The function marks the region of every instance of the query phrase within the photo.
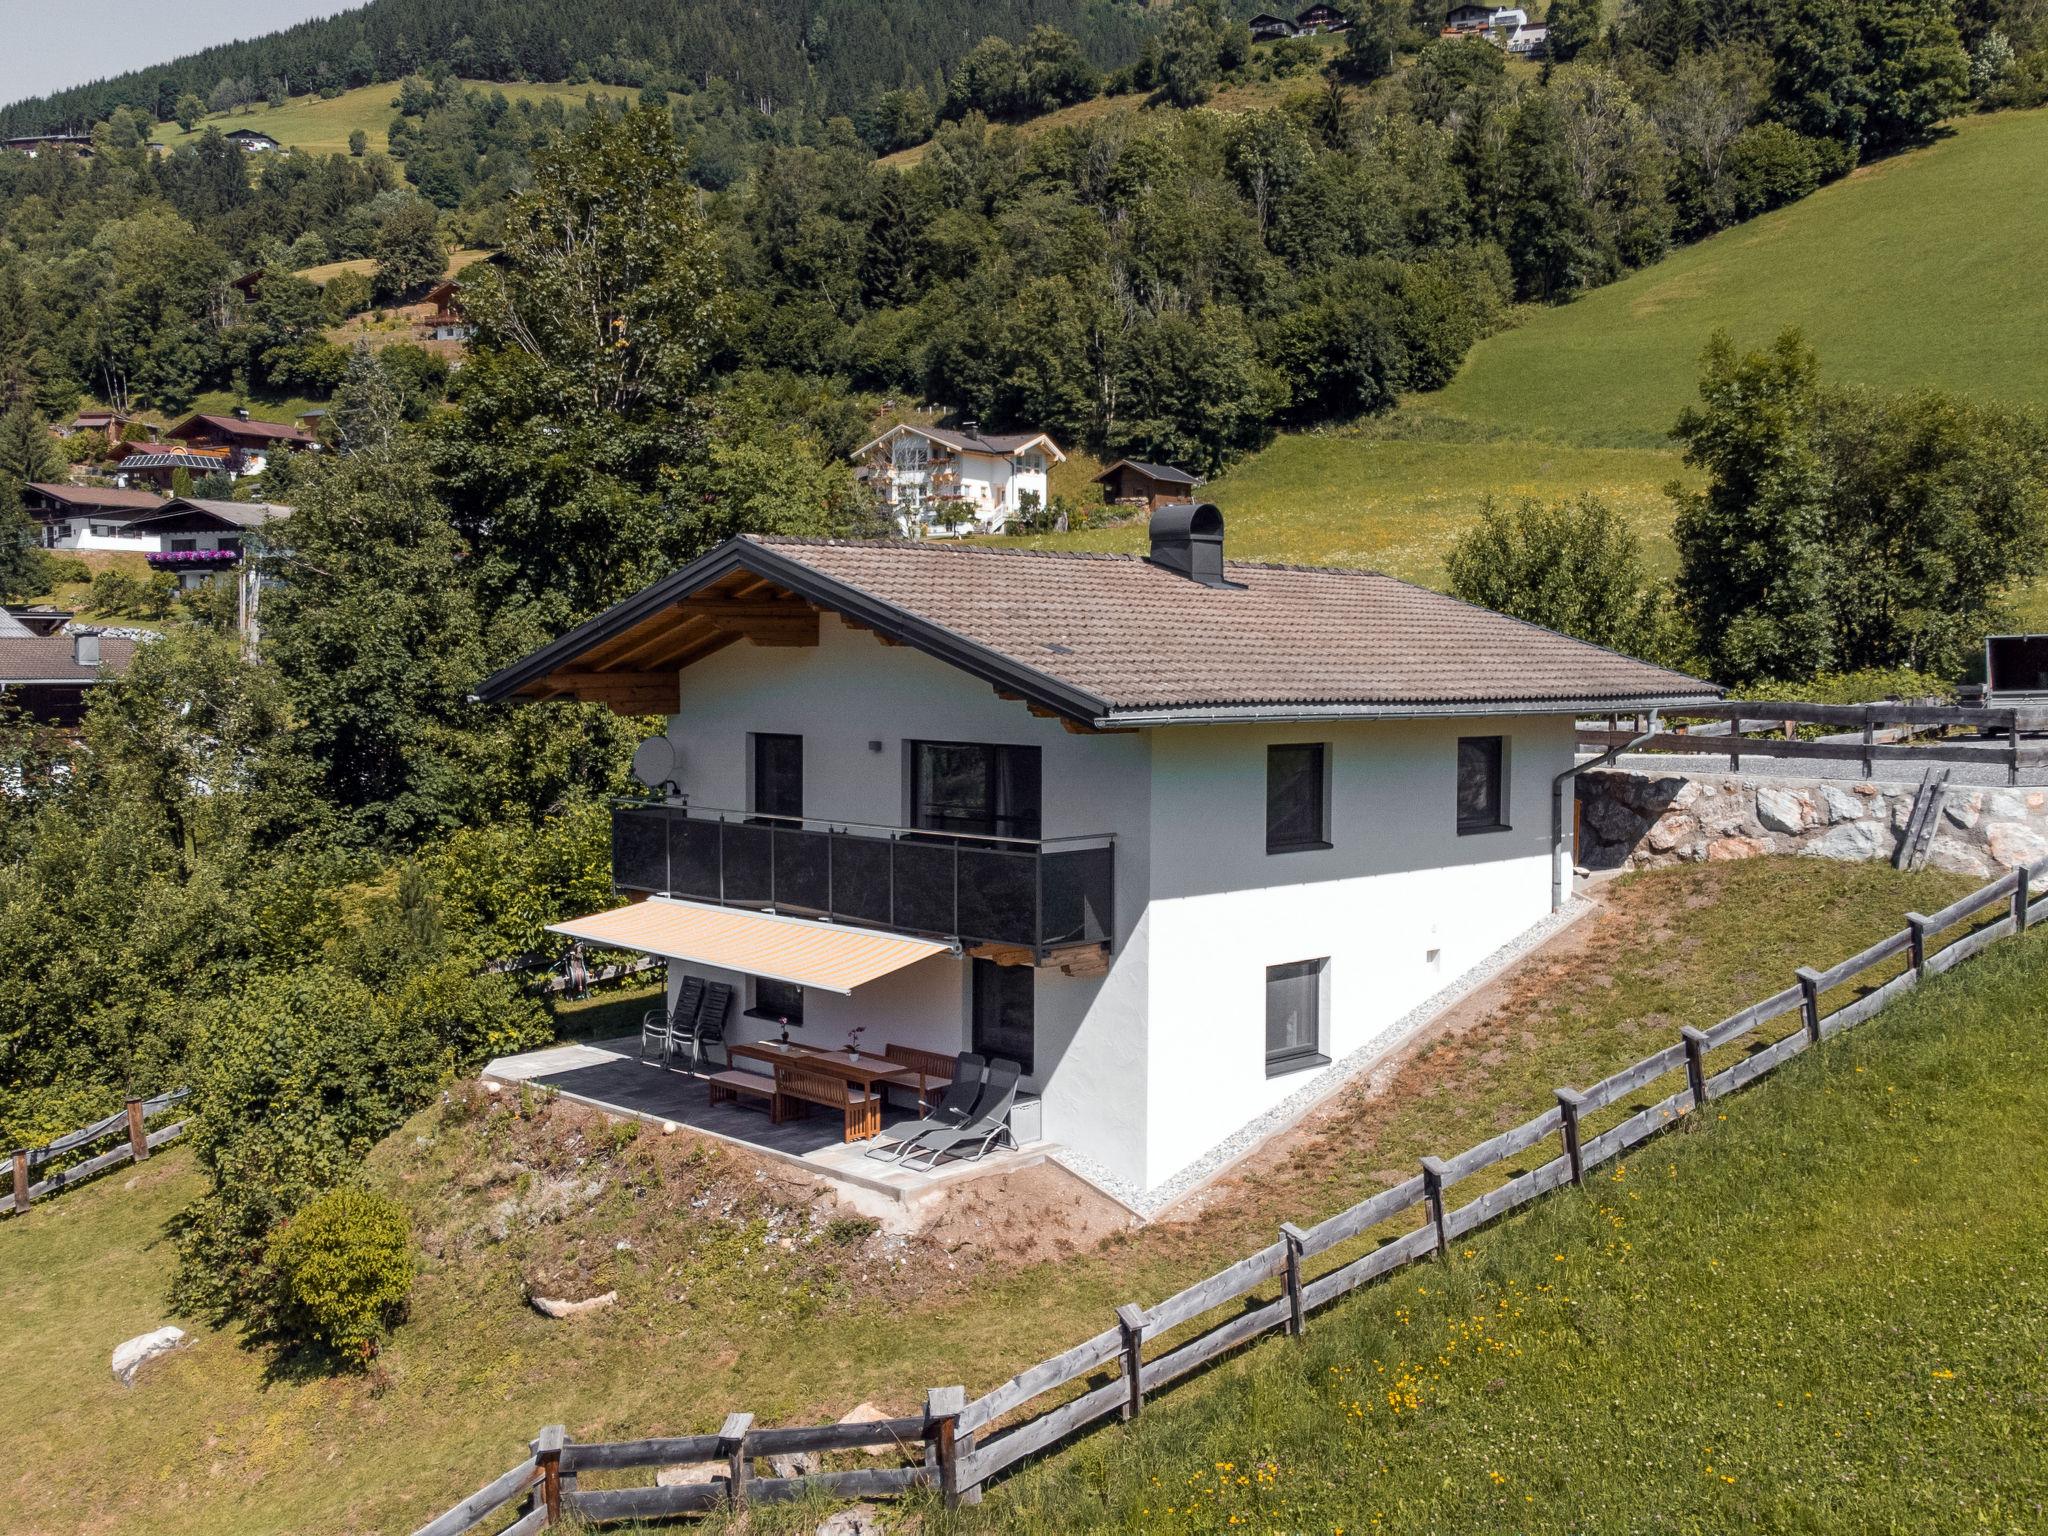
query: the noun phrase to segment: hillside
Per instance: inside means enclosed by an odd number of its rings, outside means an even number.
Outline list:
[[[1797,204],[1699,243],[1563,307],[1524,309],[1519,326],[1480,342],[1445,391],[1410,398],[1396,418],[1311,434],[1285,434],[1205,488],[1231,518],[1231,550],[1242,558],[1371,565],[1418,581],[1440,580],[1442,555],[1488,497],[1558,499],[1588,490],[1612,500],[1638,525],[1661,568],[1671,565],[1665,483],[1688,474],[1664,434],[1695,392],[1697,356],[1716,326],[1755,346],[1791,323],[1805,327],[1830,378],[1894,390],[1937,385],[2011,403],[2048,406],[2048,353],[2031,342],[2048,326],[2048,291],[2035,278],[2039,215],[2048,202],[2048,110],[1965,118],[1938,144],[1871,166]],[[1073,547],[1139,550],[1144,531],[1135,524],[1043,541]]]
[[[53,1200],[0,1230],[0,1356],[14,1364],[0,1384],[0,1418],[12,1426],[16,1471],[0,1482],[0,1507],[44,1512],[3,1522],[12,1536],[103,1536],[120,1529],[222,1536],[407,1530],[473,1488],[543,1422],[564,1421],[578,1437],[696,1431],[743,1407],[768,1423],[837,1416],[864,1399],[907,1411],[925,1386],[963,1380],[975,1391],[1097,1329],[1119,1301],[1161,1296],[1269,1237],[1277,1219],[1332,1212],[1382,1186],[1382,1171],[1472,1140],[1472,1127],[1519,1120],[1561,1081],[1588,1081],[1666,1041],[1680,1024],[1709,1025],[1805,960],[1850,952],[1896,925],[1900,911],[1936,909],[1972,883],[1958,876],[1794,859],[1692,867],[1635,878],[1530,967],[1461,1006],[1374,1090],[1351,1089],[1223,1180],[1205,1209],[1105,1243],[1053,1216],[1019,1231],[1014,1212],[1043,1195],[1006,1189],[932,1241],[898,1247],[858,1227],[815,1228],[803,1201],[732,1153],[695,1151],[692,1139],[603,1133],[589,1113],[567,1105],[479,1108],[472,1094],[424,1111],[375,1149],[366,1176],[408,1205],[422,1257],[410,1315],[368,1377],[303,1375],[235,1335],[190,1324],[195,1342],[127,1392],[106,1371],[112,1344],[166,1321],[162,1294],[174,1260],[165,1223],[204,1186],[183,1151]],[[522,1298],[528,1279],[620,1290],[618,1307],[568,1325],[542,1319]],[[1782,1103],[1775,1085],[1728,1110],[1747,1131]],[[89,1490],[93,1518],[42,1502],[49,1490]],[[1953,1202],[1931,1198],[1917,1220],[1952,1222]],[[1001,1226],[994,1261],[982,1219]]]
[[[1829,1533],[2038,1529],[2048,1491],[2039,1392],[2048,1325],[2040,1262],[2048,1221],[2037,1191],[2048,1170],[2048,1090],[2039,1071],[2048,944],[2038,937],[1992,951],[1748,1094],[1721,1101],[1702,1135],[1666,1135],[1571,1194],[1466,1239],[1449,1262],[1392,1282],[1310,1323],[1303,1344],[1276,1338],[1182,1394],[1149,1406],[1134,1430],[1089,1437],[950,1529],[1206,1531],[1228,1529],[1575,1532],[1772,1530]]]
[[[258,106],[250,110],[207,116],[188,134],[174,122],[158,123],[152,139],[173,148],[194,141],[210,127],[225,132],[244,128],[269,135],[288,147],[317,155],[348,154],[350,133],[360,129],[367,135],[369,151],[381,153],[388,149],[387,129],[393,117],[397,86],[390,84],[375,84],[348,90],[330,98],[309,94],[290,98],[283,107]],[[511,102],[559,101],[565,108],[583,106],[589,98],[628,99],[633,93],[620,87],[465,80],[463,84],[477,90],[502,92]]]

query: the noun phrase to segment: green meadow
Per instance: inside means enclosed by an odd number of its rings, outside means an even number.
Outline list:
[[[2048,219],[2048,110],[1966,118],[1937,144],[1864,169],[1795,205],[1671,254],[1664,262],[1563,306],[1523,309],[1515,326],[1481,342],[1445,391],[1410,398],[1392,419],[1283,437],[1204,488],[1229,517],[1232,551],[1245,558],[1370,566],[1425,583],[1440,579],[1444,553],[1489,498],[1554,500],[1590,491],[1614,502],[1645,536],[1654,564],[1670,569],[1668,483],[1693,480],[1667,435],[1695,392],[1699,353],[1717,327],[1752,347],[1797,324],[1818,348],[1827,377],[1894,391],[1934,386],[2015,404],[2048,406],[2048,285],[2040,281],[2036,251]],[[1137,550],[1143,528],[1121,527],[1038,541],[1071,547]]]
[[[190,135],[173,122],[158,124],[154,138],[173,148],[189,143],[210,127],[226,132],[244,128],[268,134],[282,145],[316,155],[347,154],[350,134],[357,129],[365,131],[371,153],[388,150],[387,129],[394,115],[398,87],[390,82],[347,90],[330,99],[311,94],[290,98],[281,108],[259,106],[252,110],[206,116]],[[558,83],[504,83],[465,81],[473,89],[502,92],[512,102],[558,100],[566,107],[583,105],[589,95],[624,98],[634,94],[620,87]]]

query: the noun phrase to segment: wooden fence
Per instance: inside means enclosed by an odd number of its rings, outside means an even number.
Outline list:
[[[1551,1108],[1450,1158],[1423,1157],[1415,1176],[1307,1229],[1283,1222],[1275,1242],[1149,1307],[1130,1304],[1117,1308],[1114,1325],[969,1401],[959,1386],[932,1390],[922,1416],[864,1424],[754,1431],[749,1414],[733,1415],[718,1434],[584,1446],[566,1440],[559,1425],[541,1432],[531,1457],[414,1534],[452,1536],[481,1529],[494,1513],[524,1497],[527,1508],[505,1531],[526,1536],[569,1514],[593,1524],[820,1494],[861,1498],[921,1486],[937,1486],[950,1504],[975,1502],[994,1476],[1099,1420],[1136,1418],[1148,1396],[1267,1332],[1301,1335],[1311,1312],[1402,1266],[1447,1253],[1451,1242],[1554,1189],[1584,1183],[1589,1171],[1818,1044],[1872,1017],[1925,979],[2048,916],[2048,899],[2030,904],[2030,889],[2048,877],[2045,861],[1999,878],[1933,914],[1908,914],[1904,928],[1825,970],[1798,967],[1790,985],[1704,1030],[1685,1026],[1674,1043],[1584,1089],[1560,1087]],[[755,1457],[890,1444],[923,1449],[917,1465],[757,1480],[750,1466]],[[576,1471],[710,1461],[724,1463],[723,1479],[683,1487],[576,1490]],[[1788,1033],[1711,1072],[1710,1055],[1752,1041],[1768,1024],[1796,1018]],[[1505,1181],[1461,1204],[1450,1198],[1455,1187],[1506,1162],[1516,1164]],[[1822,1008],[1836,990],[1896,961],[1900,971],[1839,1007]],[[1412,1211],[1420,1217],[1413,1229],[1366,1249],[1374,1230]],[[1633,1102],[1646,1088],[1683,1070],[1683,1084],[1644,1106]],[[2001,915],[1939,944],[1935,941],[1995,908]],[[1240,1309],[1191,1333],[1190,1326],[1234,1302]],[[1527,1166],[1553,1137],[1556,1154]],[[1596,1131],[1592,1128],[1622,1107],[1627,1116]]]
[[[1646,717],[1609,716],[1605,728],[1580,722],[1578,747],[1596,752],[1623,745],[1644,754],[1709,754],[1728,757],[1738,771],[1744,753],[1761,757],[1837,761],[1857,759],[1864,779],[1874,776],[1878,762],[1989,764],[2006,768],[2008,784],[2018,784],[2021,768],[2048,765],[2048,743],[2023,743],[2023,736],[2048,730],[2048,711],[2038,708],[1990,708],[1890,702],[1860,705],[1830,705],[1799,702],[1735,702],[1683,707],[1677,714],[1718,723],[1702,727],[1675,726],[1637,741],[1649,725]],[[1909,737],[1951,729],[1977,731],[1980,741],[1936,740],[1913,743]],[[1794,734],[1801,725],[1830,726],[1850,735],[1829,740],[1801,740]]]
[[[182,1120],[154,1131],[146,1130],[146,1120],[187,1099],[190,1089],[181,1087],[148,1099],[129,1099],[123,1109],[93,1123],[67,1133],[39,1148],[17,1149],[12,1152],[10,1199],[0,1207],[0,1215],[25,1213],[32,1202],[82,1182],[124,1162],[146,1160],[152,1151],[184,1134],[186,1122]],[[54,1171],[37,1183],[32,1180],[36,1170],[104,1139],[125,1132],[125,1140],[110,1149]]]

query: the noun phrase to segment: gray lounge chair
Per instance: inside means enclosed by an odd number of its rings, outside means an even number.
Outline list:
[[[899,1159],[906,1154],[917,1137],[932,1132],[956,1128],[969,1122],[982,1091],[987,1064],[979,1054],[969,1052],[960,1054],[954,1076],[927,1115],[885,1129],[881,1137],[892,1145],[872,1147],[865,1155],[870,1158]]]
[[[729,983],[713,982],[705,988],[702,1005],[687,1036],[679,1036],[674,1043],[675,1054],[681,1055],[686,1048],[689,1055],[688,1071],[696,1073],[708,1056],[708,1046],[725,1044],[725,1028],[734,999],[734,989]]]
[[[673,1010],[650,1009],[643,1016],[640,1035],[640,1058],[643,1063],[665,1065],[677,1044],[687,1039],[693,1027],[705,993],[705,982],[699,977],[686,975]]]
[[[1016,1097],[1021,1068],[1016,1062],[1000,1059],[990,1061],[981,1097],[970,1120],[958,1127],[923,1133],[900,1161],[907,1169],[919,1155],[927,1158],[920,1172],[935,1167],[941,1155],[951,1155],[968,1161],[985,1155],[998,1140],[1008,1140],[1015,1145],[1006,1121]]]

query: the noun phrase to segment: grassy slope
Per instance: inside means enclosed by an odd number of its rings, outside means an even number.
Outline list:
[[[182,1153],[154,1160],[132,1191],[118,1175],[38,1209],[0,1233],[0,1418],[11,1427],[15,1471],[0,1475],[0,1529],[18,1533],[351,1531],[406,1529],[482,1482],[543,1422],[564,1421],[579,1438],[703,1430],[741,1406],[770,1423],[839,1414],[864,1398],[908,1412],[924,1387],[964,1379],[973,1392],[1099,1329],[1120,1301],[1159,1297],[1269,1239],[1277,1220],[1325,1215],[1401,1177],[1421,1154],[1463,1146],[1544,1106],[1555,1083],[1589,1080],[1779,985],[1794,964],[1844,956],[1895,925],[1905,909],[1934,910],[1969,882],[1815,861],[1755,862],[1654,873],[1631,881],[1557,953],[1399,1069],[1380,1092],[1340,1095],[1308,1134],[1259,1153],[1198,1214],[1053,1261],[1034,1262],[1009,1248],[980,1268],[972,1245],[928,1261],[943,1281],[909,1293],[900,1280],[853,1281],[814,1307],[791,1308],[778,1275],[756,1282],[708,1262],[701,1220],[638,1218],[616,1198],[498,1245],[458,1234],[520,1188],[494,1145],[428,1111],[378,1149],[371,1176],[406,1197],[429,1244],[410,1322],[390,1345],[377,1381],[268,1379],[265,1356],[208,1331],[131,1393],[113,1386],[105,1362],[114,1342],[160,1323],[170,1255],[159,1235],[165,1220],[198,1186]],[[596,1276],[622,1292],[618,1308],[569,1326],[544,1322],[522,1304],[518,1275],[542,1256],[554,1261],[577,1239]],[[618,1175],[618,1160],[598,1152],[589,1167]],[[636,1250],[615,1256],[612,1243],[630,1232]],[[565,1146],[556,1168],[593,1152]]]
[[[1219,479],[1206,491],[1231,515],[1232,548],[1244,557],[1369,565],[1420,581],[1438,580],[1445,551],[1488,496],[1557,498],[1592,490],[1617,503],[1645,534],[1658,564],[1669,568],[1667,481],[1690,477],[1664,435],[1696,389],[1698,354],[1716,326],[1755,346],[1796,322],[1819,347],[1828,376],[1892,390],[1936,384],[2014,403],[2048,406],[2048,353],[2031,342],[2048,324],[2048,288],[2036,279],[2037,226],[2048,197],[2048,110],[1965,119],[1944,142],[1858,173],[1796,205],[1701,243],[1567,306],[1526,311],[1521,326],[1481,342],[1447,390],[1411,399],[1396,420],[1320,434],[1288,435]],[[1141,527],[1078,534],[1065,542],[1082,547],[1140,549]]]
[[[1989,954],[1751,1092],[1723,1102],[1704,1134],[1668,1136],[1601,1170],[1582,1197],[1569,1192],[1464,1243],[1451,1261],[1369,1291],[1312,1324],[1303,1347],[1275,1340],[1147,1412],[1137,1432],[1098,1434],[1001,1492],[971,1525],[1025,1531],[1228,1529],[1577,1532],[1642,1531],[2040,1531],[2048,1521],[2042,1374],[2048,1355],[2048,1292],[2040,1257],[2048,1240],[2048,1090],[2040,1071],[2048,941],[2037,936]]]
[[[398,88],[390,82],[352,89],[327,100],[312,94],[290,98],[282,108],[258,107],[252,111],[205,117],[193,134],[186,134],[174,123],[159,124],[154,139],[173,148],[192,141],[209,126],[225,132],[244,128],[268,134],[284,145],[315,154],[347,153],[350,133],[359,128],[366,131],[370,152],[388,150],[387,129],[393,117]],[[499,83],[474,81],[463,83],[484,91],[497,90],[513,101],[555,99],[568,106],[581,106],[589,95],[624,97],[634,94],[621,87],[556,83]]]

